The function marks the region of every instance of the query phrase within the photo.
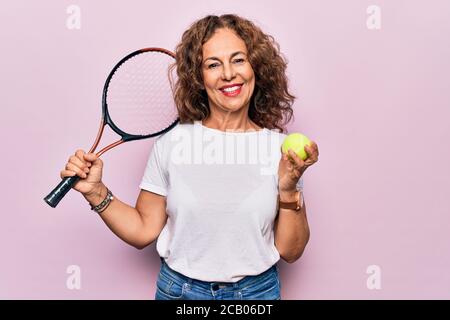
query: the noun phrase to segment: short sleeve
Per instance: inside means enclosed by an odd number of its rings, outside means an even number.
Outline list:
[[[303,192],[303,177],[300,177],[299,182],[298,180],[296,187],[297,185],[297,189]]]
[[[145,170],[141,183],[139,187],[142,189],[164,196],[167,196],[167,189],[168,185],[166,176],[166,171],[161,160],[162,158],[163,160],[161,143],[160,139],[157,139],[154,144],[149,157]]]

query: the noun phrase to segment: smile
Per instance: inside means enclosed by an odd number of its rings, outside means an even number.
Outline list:
[[[219,89],[225,96],[229,97],[233,97],[239,95],[239,94],[243,85],[244,84],[234,84],[232,85],[223,87]]]

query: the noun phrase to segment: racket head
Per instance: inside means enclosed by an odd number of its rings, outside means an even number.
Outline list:
[[[127,141],[150,138],[160,135],[172,129],[179,122],[177,109],[173,97],[173,85],[176,81],[176,77],[171,67],[175,62],[175,55],[167,49],[153,47],[138,50],[129,54],[118,62],[107,77],[103,90],[102,101],[102,119],[99,132],[93,146],[89,152],[93,152],[96,148],[102,135],[103,129],[106,124],[122,138],[120,140],[102,149],[98,154],[99,155],[120,144]],[[62,199],[79,179],[78,175],[64,178],[43,200],[54,209]]]
[[[106,79],[103,91],[102,102],[102,113],[104,124],[108,124],[112,130],[121,136],[123,141],[127,141],[150,138],[160,135],[170,130],[179,122],[178,113],[173,96],[173,86],[176,81],[176,74],[171,66],[176,62],[174,53],[166,49],[155,47],[151,47],[134,51],[123,58],[116,64]]]

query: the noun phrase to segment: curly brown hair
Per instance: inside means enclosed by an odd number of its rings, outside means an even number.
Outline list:
[[[232,30],[245,42],[248,52],[249,61],[254,71],[255,77],[255,89],[251,99],[248,113],[251,120],[261,127],[272,129],[277,129],[281,132],[285,132],[285,126],[293,116],[292,106],[295,97],[288,92],[288,80],[285,72],[287,63],[280,53],[279,45],[275,41],[273,37],[262,32],[260,28],[250,21],[233,14],[220,15],[222,16],[209,15],[195,22],[183,33],[181,42],[177,46],[175,51],[176,57],[176,62],[171,69],[176,68],[178,78],[174,86],[174,97],[178,110],[181,123],[193,123],[193,121],[206,119],[210,113],[207,94],[204,88],[201,71],[202,61],[202,45],[209,40],[217,29],[226,28]]]

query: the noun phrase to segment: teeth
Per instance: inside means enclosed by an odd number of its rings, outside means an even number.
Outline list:
[[[234,86],[232,87],[231,87],[223,89],[222,90],[226,92],[232,92],[237,90],[241,87],[239,86]]]

